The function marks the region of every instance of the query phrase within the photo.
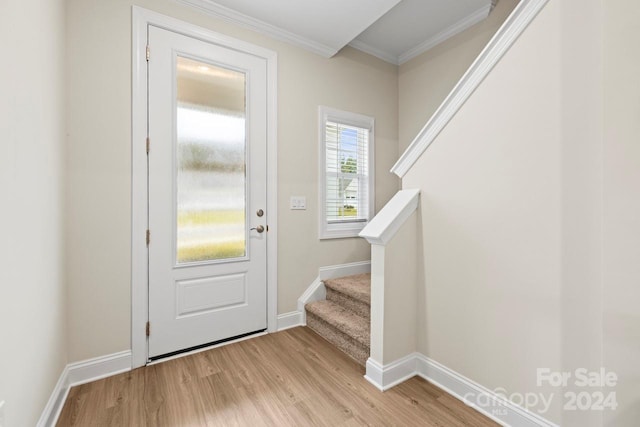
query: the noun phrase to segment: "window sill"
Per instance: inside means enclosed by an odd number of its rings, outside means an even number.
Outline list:
[[[347,228],[344,226],[348,224],[339,224],[343,227],[335,227],[335,224],[322,224],[326,227],[321,228],[319,232],[319,239],[322,240],[359,237],[359,234],[362,230],[368,223],[368,221],[363,221],[356,223],[349,223]]]

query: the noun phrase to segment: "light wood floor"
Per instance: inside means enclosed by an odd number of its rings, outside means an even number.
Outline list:
[[[363,378],[364,369],[308,328],[300,327],[267,335],[139,369],[102,380],[72,388],[58,422],[58,426],[324,426],[392,425],[413,426],[492,426],[496,424],[441,390],[420,378],[416,377],[384,393],[380,392]]]

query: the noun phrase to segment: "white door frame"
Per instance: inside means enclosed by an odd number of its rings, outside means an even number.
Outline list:
[[[145,331],[149,313],[148,300],[148,253],[146,243],[146,232],[148,224],[147,185],[147,156],[146,149],[147,127],[147,72],[146,51],[148,26],[152,25],[211,43],[227,47],[265,59],[267,63],[267,201],[266,209],[268,217],[267,258],[267,330],[274,333],[277,329],[277,70],[277,54],[270,50],[236,39],[154,12],[133,5],[132,10],[132,191],[131,253],[132,257],[131,274],[131,334],[132,368],[136,368],[147,364],[148,356],[147,336]]]

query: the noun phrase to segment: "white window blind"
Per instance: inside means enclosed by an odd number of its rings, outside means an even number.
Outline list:
[[[325,107],[321,109],[322,154],[323,158],[321,184],[322,182],[321,224],[320,233],[322,238],[355,236],[371,218],[373,205],[372,190],[372,168],[373,118],[346,112],[328,109]]]
[[[325,128],[326,136],[326,197],[325,201],[326,217],[330,222],[343,221],[368,221],[368,215],[368,139],[369,130],[353,126],[327,121]]]

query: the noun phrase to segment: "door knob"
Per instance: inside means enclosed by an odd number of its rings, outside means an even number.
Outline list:
[[[254,227],[249,230],[255,230],[259,233],[263,233],[265,229],[264,226],[260,225],[256,226],[258,227]]]

